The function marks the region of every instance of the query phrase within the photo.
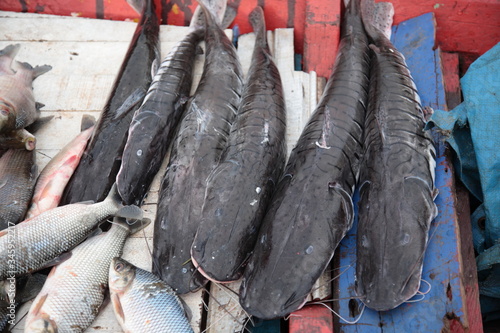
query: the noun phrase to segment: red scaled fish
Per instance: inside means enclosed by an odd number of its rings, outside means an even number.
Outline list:
[[[92,133],[93,127],[95,123],[94,119],[84,115],[82,122],[82,132],[71,141],[55,156],[51,160],[42,171],[38,178],[31,203],[30,207],[26,215],[26,219],[31,218],[43,212],[58,206],[65,187],[77,166],[89,139]]]

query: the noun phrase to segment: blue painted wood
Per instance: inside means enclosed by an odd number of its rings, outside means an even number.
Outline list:
[[[444,326],[452,327],[452,331],[461,331],[462,325],[467,325],[466,313],[464,313],[465,297],[460,278],[460,248],[454,195],[451,191],[453,184],[452,170],[444,156],[445,148],[440,138],[434,133],[437,149],[436,186],[440,192],[436,200],[439,212],[430,229],[430,241],[425,255],[422,278],[431,284],[431,291],[419,302],[404,304],[393,310],[384,312],[377,312],[366,308],[357,325],[346,324],[341,319],[338,323],[336,332],[440,332]],[[433,14],[429,13],[404,22],[393,28],[393,35],[391,39],[396,48],[404,55],[420,95],[423,106],[429,106],[440,109],[446,109],[445,95],[439,50],[433,50],[435,42],[435,23]],[[351,267],[338,278],[339,301],[335,304],[341,316],[351,321],[355,319],[358,312],[354,311],[352,298],[356,297],[354,290],[356,251],[356,231],[357,220],[353,228],[339,246],[338,252],[341,270],[347,266]],[[428,290],[428,285],[422,282],[420,291]],[[358,309],[362,308],[361,302],[357,301]],[[420,299],[421,295],[413,298]]]

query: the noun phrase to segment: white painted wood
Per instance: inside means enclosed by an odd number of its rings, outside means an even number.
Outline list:
[[[235,333],[244,332],[244,328],[248,318],[248,316],[241,306],[240,306],[237,293],[238,293],[241,282],[239,281],[220,285],[211,282],[210,289],[210,295],[208,307],[207,326],[205,330],[206,333],[211,333],[228,332]]]

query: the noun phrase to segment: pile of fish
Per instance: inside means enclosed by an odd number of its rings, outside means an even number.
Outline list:
[[[85,121],[81,133],[44,168],[32,193],[37,172],[34,157],[34,137],[23,129],[39,117],[30,81],[51,68],[11,62],[20,46],[12,45],[0,52],[0,85],[13,88],[0,95],[0,147],[13,146],[0,159],[0,261],[8,264],[0,267],[0,280],[31,275],[37,271],[54,265],[29,312],[25,332],[82,332],[92,323],[103,304],[108,285],[117,320],[126,332],[187,332],[192,331],[177,295],[195,291],[210,281],[225,283],[241,279],[240,304],[250,315],[265,319],[282,317],[302,307],[316,280],[325,271],[338,245],[352,225],[355,213],[353,191],[359,189],[356,279],[356,291],[364,304],[378,311],[393,309],[413,296],[418,290],[430,223],[436,215],[434,178],[435,152],[431,136],[423,130],[426,119],[414,84],[403,57],[389,41],[392,7],[370,1],[351,0],[344,13],[339,53],[322,97],[286,162],[286,110],[281,79],[268,45],[263,10],[259,6],[248,16],[256,35],[251,66],[245,79],[235,48],[223,30],[234,18],[224,1],[201,1],[187,34],[159,64],[159,20],[152,0],[141,5],[141,18],[107,102],[97,123]],[[169,162],[161,183],[153,237],[153,273],[145,272],[120,258],[126,237],[150,224],[139,208],[166,157]],[[191,97],[194,61],[200,41],[205,40],[205,60],[201,80]],[[20,291],[15,299],[2,297],[1,306],[26,299]],[[15,235],[15,254],[10,250]]]

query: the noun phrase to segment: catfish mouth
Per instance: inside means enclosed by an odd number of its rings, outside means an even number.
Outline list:
[[[409,300],[418,293],[420,285],[420,280],[415,279],[415,274],[412,274],[407,280],[403,281],[403,284],[399,291],[395,288],[391,288],[388,281],[382,283],[370,283],[369,288],[360,288],[357,280],[355,288],[357,295],[360,296],[360,300],[369,308],[378,311],[389,311],[399,306]]]
[[[245,311],[255,317],[265,320],[269,320],[287,316],[291,313],[300,309],[306,304],[308,293],[302,298],[298,298],[296,293],[287,294],[280,290],[275,289],[275,292],[264,289],[265,290],[259,290],[254,287],[252,291],[247,288],[247,281],[243,279],[240,289],[240,304]],[[265,297],[259,297],[259,295],[268,295]],[[283,299],[289,295],[288,300]]]
[[[212,276],[207,272],[202,269],[202,268],[198,263],[193,256],[191,256],[191,260],[193,264],[197,271],[207,279],[212,282],[226,284],[224,283],[229,283],[237,281],[241,276],[236,277],[229,280],[225,280],[217,279]]]

